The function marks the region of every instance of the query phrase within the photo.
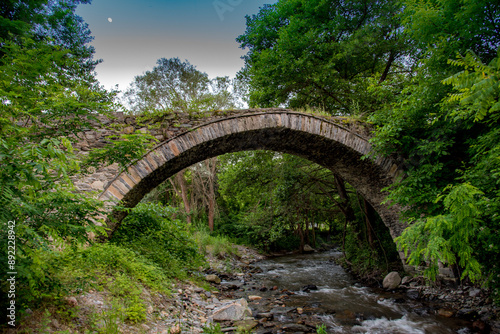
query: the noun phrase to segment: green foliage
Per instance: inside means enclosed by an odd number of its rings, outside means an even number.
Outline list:
[[[227,77],[218,77],[210,81],[207,74],[198,70],[187,61],[181,62],[179,58],[168,59],[162,58],[157,61],[157,66],[152,70],[140,76],[136,76],[130,88],[126,91],[125,95],[131,108],[131,113],[153,116],[162,116],[174,112],[180,112],[191,115],[195,115],[207,111],[235,107],[235,102],[229,91],[231,80]]]
[[[298,108],[308,106],[326,110],[331,114],[361,114],[373,112],[378,104],[382,102],[370,87],[381,84],[388,79],[392,82],[387,87],[395,84],[392,68],[404,59],[406,44],[400,32],[398,14],[401,10],[397,2],[392,0],[378,1],[326,1],[282,0],[272,5],[265,5],[257,15],[247,16],[247,27],[245,33],[239,36],[237,40],[248,52],[245,58],[245,67],[240,75],[249,83],[250,106],[268,107],[285,104],[292,108]]]
[[[127,168],[129,164],[142,158],[157,141],[157,139],[148,133],[142,133],[138,131],[133,134],[122,134],[118,136],[108,137],[107,139],[112,140],[112,142],[105,145],[105,147],[91,150],[83,163],[86,168],[91,167],[97,168],[104,165],[109,165],[115,162],[117,162],[124,171]]]
[[[452,265],[458,263],[463,269],[462,278],[469,277],[473,282],[481,277],[481,267],[475,255],[471,243],[475,236],[479,233],[480,217],[483,211],[481,207],[484,203],[483,193],[468,183],[452,186],[448,194],[438,197],[438,201],[443,200],[446,214],[426,218],[415,221],[411,228],[407,229],[396,241],[400,243],[400,247],[404,250],[410,264],[419,266],[425,259],[428,266],[426,270],[429,277],[435,279],[438,272],[439,261]]]
[[[456,60],[449,60],[449,63],[455,66],[460,66],[463,70],[444,80],[443,83],[452,85],[454,89],[457,93],[452,93],[445,101],[451,104],[458,101],[463,108],[456,110],[452,110],[449,114],[455,122],[459,119],[467,119],[472,118],[474,122],[483,121],[488,114],[494,116],[489,122],[498,122],[498,111],[500,111],[500,88],[498,84],[500,80],[500,54],[488,65],[484,65],[476,55],[470,51],[463,57],[458,55]]]
[[[321,325],[317,325],[316,328],[316,333],[319,334],[327,334],[327,329],[326,325],[322,324]]]
[[[223,333],[221,329],[221,327],[219,323],[213,323],[208,326],[203,327],[203,333],[210,334],[219,334]]]
[[[495,57],[500,40],[498,33],[499,23],[497,19],[500,12],[500,4],[487,0],[479,0],[471,2],[462,0],[445,0],[441,1],[427,0],[406,0],[403,2],[405,9],[402,16],[402,22],[405,29],[405,34],[409,36],[415,48],[412,50],[414,55],[432,67],[443,67],[449,59],[455,58],[457,51],[463,54],[466,50],[471,50],[487,63]]]
[[[398,240],[409,256],[412,264],[420,265],[423,260],[430,265],[427,274],[436,277],[438,261],[455,265],[463,278],[467,277],[474,281],[487,282],[499,293],[498,265],[491,260],[498,257],[498,215],[499,184],[498,179],[499,157],[498,99],[499,65],[498,51],[500,40],[497,31],[500,5],[489,1],[468,2],[459,0],[433,1],[407,0],[402,17],[406,35],[414,41],[415,48],[412,53],[416,66],[412,68],[413,75],[395,100],[373,115],[371,119],[377,126],[376,136],[372,141],[378,154],[397,154],[405,159],[407,173],[405,178],[388,189],[390,193],[387,200],[405,207],[404,216],[413,223]]]
[[[185,270],[196,268],[203,263],[203,257],[199,254],[196,244],[185,223],[176,219],[171,219],[172,214],[176,211],[169,207],[165,207],[160,204],[148,203],[141,203],[133,209],[122,223],[119,229],[113,235],[112,241],[118,244],[131,249],[136,253],[149,259],[162,268],[171,277],[181,277],[185,276]]]
[[[223,259],[227,257],[235,256],[239,256],[238,250],[230,240],[226,236],[220,235],[212,235],[206,230],[203,229],[194,233],[194,237],[197,243],[202,254]]]
[[[83,22],[74,12],[78,1],[51,2],[34,0],[25,2],[20,6],[14,2],[5,2],[0,10],[0,142],[0,216],[3,225],[0,235],[0,268],[5,274],[7,262],[7,221],[15,221],[16,262],[15,269],[18,273],[17,281],[19,296],[18,302],[22,305],[43,300],[58,284],[51,272],[51,265],[48,261],[56,254],[57,247],[76,247],[80,244],[89,242],[88,235],[103,233],[103,229],[96,224],[102,203],[76,191],[69,177],[78,173],[80,167],[71,146],[71,142],[82,128],[91,128],[98,115],[109,113],[114,94],[107,92],[98,85],[93,73],[96,62],[92,60],[93,49],[85,44],[91,39],[90,33]],[[5,290],[6,284],[3,280],[0,287]]]
[[[131,282],[138,282],[156,291],[168,291],[168,280],[162,268],[142,256],[137,254],[131,250],[111,243],[97,244],[87,248],[80,248],[74,251],[70,251],[59,253],[54,256],[50,263],[54,268],[60,270],[57,274],[61,279],[64,287],[69,291],[79,288],[79,281],[90,283],[109,284],[114,281],[114,278],[105,281],[105,277],[115,277],[122,276],[122,285],[131,285]],[[122,287],[114,289],[117,295]],[[138,288],[135,284],[135,288],[131,287],[130,290]]]
[[[268,250],[285,239],[290,239],[290,231],[294,229],[296,199],[295,194],[291,187],[295,186],[293,179],[303,177],[302,170],[295,168],[305,160],[296,160],[291,156],[283,156],[273,152],[257,151],[255,152],[244,152],[220,157],[220,164],[218,177],[220,200],[219,207],[221,208],[223,217],[219,220],[218,232],[236,238],[240,242],[248,243],[262,249]],[[257,198],[256,194],[261,194]]]
[[[108,289],[117,303],[123,305],[124,312],[128,310],[130,321],[142,321],[145,312],[140,312],[144,306],[140,295],[143,286],[165,294],[169,293],[169,281],[162,268],[143,257],[136,254],[128,249],[111,244],[97,244],[89,247],[65,248],[59,251],[53,251],[35,250],[30,253],[32,264],[28,267],[20,267],[19,277],[24,277],[16,281],[16,303],[23,308],[33,308],[45,303],[52,306],[59,306],[63,296],[77,294],[89,288]]]
[[[73,244],[88,241],[89,232],[102,233],[102,229],[94,224],[103,203],[75,192],[69,177],[79,170],[68,136],[79,131],[80,127],[86,126],[93,117],[85,108],[94,107],[98,111],[106,111],[109,105],[108,95],[95,87],[85,85],[86,78],[73,78],[67,73],[68,69],[78,66],[78,62],[67,56],[67,51],[48,43],[26,40],[22,46],[7,41],[3,48],[4,55],[1,64],[0,94],[2,101],[0,105],[0,203],[2,207],[0,218],[5,225],[9,221],[16,221],[17,260],[16,268],[19,273],[19,284],[28,286],[33,289],[30,298],[40,299],[39,287],[46,278],[45,265],[38,263],[44,257],[43,252],[52,252],[49,244],[56,245],[63,240]],[[7,231],[4,227],[0,236],[2,269],[6,273]]]
[[[98,328],[98,332],[104,334],[120,334],[119,324],[124,320],[124,314],[122,306],[114,302],[109,309],[103,312],[97,318],[95,322],[100,322],[101,320],[104,325],[102,328]]]

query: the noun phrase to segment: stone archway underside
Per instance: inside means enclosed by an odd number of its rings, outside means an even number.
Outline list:
[[[181,170],[205,159],[232,152],[263,149],[292,154],[305,158],[332,170],[358,190],[377,211],[388,228],[393,238],[400,235],[405,226],[398,218],[400,209],[396,206],[390,207],[383,203],[384,195],[381,190],[395,181],[402,171],[390,158],[381,158],[374,160],[367,159],[361,160],[362,156],[369,153],[371,149],[368,139],[332,121],[311,115],[288,111],[274,111],[272,112],[243,114],[231,117],[219,119],[196,127],[186,132],[159,144],[139,161],[132,165],[108,184],[99,198],[127,207],[133,207],[149,192],[169,177]],[[113,220],[107,220],[112,234],[126,214],[122,211],[113,211]]]

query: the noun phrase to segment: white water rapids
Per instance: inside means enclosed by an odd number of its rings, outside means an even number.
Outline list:
[[[294,255],[274,258],[262,261],[256,264],[263,272],[254,276],[266,286],[277,286],[281,289],[286,289],[294,293],[286,303],[286,307],[300,307],[318,317],[327,328],[328,333],[410,334],[443,334],[456,333],[465,334],[470,332],[459,320],[440,317],[433,314],[422,305],[417,302],[404,298],[400,295],[391,293],[377,292],[370,288],[359,285],[338,265],[331,259],[340,255],[337,251],[304,255]],[[318,289],[305,292],[301,290],[306,285],[316,285]],[[280,321],[287,322],[287,317],[285,313]]]

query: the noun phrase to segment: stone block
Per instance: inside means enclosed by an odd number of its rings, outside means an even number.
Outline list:
[[[100,191],[104,190],[104,183],[101,181],[96,181],[92,183],[91,186],[92,189]]]
[[[133,126],[127,126],[129,127],[125,127],[122,131],[122,133],[126,134],[130,134],[134,133],[135,129]]]

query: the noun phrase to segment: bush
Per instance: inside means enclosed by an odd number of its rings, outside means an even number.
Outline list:
[[[205,255],[209,254],[214,257],[225,258],[225,257],[235,255],[239,257],[238,250],[230,240],[226,236],[216,235],[211,235],[207,230],[202,230],[195,233],[194,236],[201,252]]]
[[[197,268],[204,263],[204,259],[198,251],[195,240],[189,232],[187,225],[179,220],[169,218],[176,211],[169,207],[165,207],[160,204],[150,203],[141,203],[133,209],[129,215],[125,218],[120,227],[113,236],[112,242],[124,246],[149,259],[163,269],[169,277],[175,277],[180,278],[185,277],[186,270]]]
[[[113,277],[111,281],[121,285],[133,284],[131,282],[137,282],[156,291],[168,292],[168,278],[160,267],[148,259],[143,256],[138,255],[129,249],[110,243],[104,244],[97,244],[90,247],[81,249],[64,251],[59,254],[50,261],[52,268],[56,269],[59,273],[59,279],[64,287],[69,293],[84,287],[81,285],[96,284],[106,284],[113,291],[113,287],[109,285],[109,281],[105,280],[106,277]],[[126,283],[123,277],[129,277],[129,283]],[[121,279],[115,279],[115,277],[122,277]]]

